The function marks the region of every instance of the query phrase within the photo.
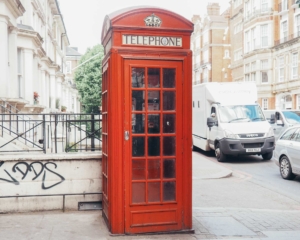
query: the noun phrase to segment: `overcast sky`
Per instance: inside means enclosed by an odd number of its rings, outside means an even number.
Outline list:
[[[82,1],[74,0],[58,0],[60,8],[66,27],[71,47],[78,47],[78,51],[83,54],[84,54],[87,48],[101,43],[101,33],[103,21],[106,15],[110,14],[110,13],[123,8],[134,6],[138,6],[149,5],[167,9],[181,15],[190,20],[193,15],[196,14],[203,16],[206,12],[207,2],[219,2],[221,8],[221,12],[225,10],[229,5],[229,0],[150,0],[86,0]]]

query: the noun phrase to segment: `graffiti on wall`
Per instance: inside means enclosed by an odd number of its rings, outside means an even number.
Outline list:
[[[43,163],[39,161],[36,161],[29,164],[26,162],[19,162],[14,165],[11,170],[12,171],[7,171],[5,168],[5,163],[4,161],[0,161],[0,174],[3,170],[6,174],[7,178],[0,178],[0,181],[4,181],[16,185],[20,185],[20,182],[14,178],[14,173],[20,172],[22,176],[22,180],[24,180],[27,176],[29,172],[33,172],[34,176],[31,181],[33,181],[38,178],[41,174],[43,174],[42,185],[42,189],[46,190],[54,187],[61,183],[66,179],[55,171],[56,167],[57,169],[57,164],[53,162],[49,162]],[[47,182],[47,172],[49,176],[49,174],[53,174],[60,178],[60,181],[48,186],[44,183]]]

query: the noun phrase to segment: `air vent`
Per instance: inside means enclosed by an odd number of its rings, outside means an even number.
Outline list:
[[[92,202],[78,202],[78,209],[79,211],[94,210],[101,210],[102,208],[102,201],[96,201]]]

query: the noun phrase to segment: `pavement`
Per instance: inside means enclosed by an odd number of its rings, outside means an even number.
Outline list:
[[[255,239],[262,240],[266,239],[271,240],[300,240],[300,211],[290,210],[253,209],[237,208],[201,208],[193,207],[193,224],[194,234],[162,234],[127,236],[112,236],[109,232],[103,219],[101,210],[95,211],[88,211],[56,212],[58,211],[9,214],[0,214],[0,240],[43,240],[88,239],[125,239],[212,239],[223,239],[232,240],[241,239],[246,240]],[[228,177],[232,177],[232,171],[218,163],[211,160],[205,156],[193,163],[193,179],[215,179]],[[193,152],[193,159],[197,153]]]

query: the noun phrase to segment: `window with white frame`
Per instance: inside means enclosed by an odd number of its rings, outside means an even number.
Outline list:
[[[261,83],[268,83],[268,70],[267,72],[268,66],[268,59],[264,59],[266,60],[261,60]]]
[[[281,38],[281,42],[285,42],[289,39],[287,39],[288,33],[287,21],[283,21],[281,24],[281,34],[282,32]]]
[[[203,72],[203,83],[208,82],[208,70],[206,67]]]
[[[268,75],[267,71],[261,71],[261,83],[268,83]]]
[[[291,75],[292,79],[294,79],[298,78],[298,53],[293,53],[292,56],[292,72],[291,70],[292,76]]]
[[[242,0],[233,0],[233,4],[234,8],[236,8],[242,4]]]
[[[268,69],[268,59],[264,59],[266,60],[261,60],[261,70],[265,70]]]
[[[245,77],[245,81],[248,82],[250,81],[250,74],[246,74]]]
[[[208,55],[209,53],[207,49],[203,51],[203,60],[204,62],[208,62],[209,56]]]
[[[295,18],[296,33],[296,35],[295,33],[296,37],[299,37],[300,35],[300,14],[298,14]]]
[[[197,85],[198,84],[200,83],[200,74],[201,76],[200,71],[196,71],[195,76]]]
[[[256,62],[255,61],[251,63],[251,71],[255,71],[256,69]]]
[[[298,94],[297,97],[297,107],[300,111],[300,94]]]
[[[284,80],[284,57],[282,56],[283,57],[279,57],[278,62],[278,72],[279,70],[278,78],[279,82],[283,82]]]
[[[208,32],[207,30],[203,32],[203,45],[209,44],[208,43],[209,39]]]
[[[246,73],[250,72],[250,64],[246,64],[245,67],[245,72],[248,72]]]
[[[265,25],[261,25],[261,47],[267,47],[268,45],[268,24],[263,24]]]
[[[242,59],[242,55],[243,55],[242,49],[237,49],[239,50],[234,51],[234,61],[238,61],[238,60]]]
[[[281,11],[285,11],[288,10],[288,0],[282,0],[281,5]]]
[[[250,1],[246,1],[248,2],[245,2],[245,15],[246,19],[250,17],[251,12]]]
[[[252,46],[251,48],[252,50],[256,49],[256,28],[252,28],[251,31]]]
[[[261,12],[266,12],[268,9],[268,0],[261,0]]]
[[[22,86],[23,84],[23,67],[22,69],[23,63],[23,58],[22,51],[19,47],[17,50],[17,63],[18,77],[18,81],[17,83],[18,87],[17,91],[18,89],[18,94],[19,98],[22,98],[23,96]]]
[[[248,32],[245,32],[245,42],[246,40],[245,44],[246,44],[245,48],[246,52],[249,52],[250,50],[250,31],[246,31]]]
[[[66,64],[66,73],[71,73],[71,66],[72,68],[71,63],[72,65],[71,61],[67,61]]]
[[[243,26],[242,22],[237,23],[234,27],[234,34],[236,34],[240,32],[241,31],[242,31]]]
[[[262,100],[263,110],[267,110],[268,108],[268,99],[267,98],[263,98]]]
[[[229,50],[225,50],[224,53],[224,58],[230,58],[229,54]]]
[[[253,73],[252,71],[251,76],[251,81],[256,82],[256,73],[255,72]]]

